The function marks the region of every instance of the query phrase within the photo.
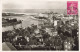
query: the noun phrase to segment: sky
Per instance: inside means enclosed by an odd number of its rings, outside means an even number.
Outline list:
[[[2,8],[5,9],[66,9],[66,7],[67,3],[64,1],[49,1],[35,0],[2,0]]]

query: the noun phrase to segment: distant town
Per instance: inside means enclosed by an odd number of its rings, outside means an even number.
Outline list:
[[[69,50],[69,51],[73,50],[78,51],[79,49],[79,19],[78,15],[67,15],[65,12],[61,13],[59,11],[57,12],[53,12],[56,10],[50,11],[48,9],[48,11],[36,13],[37,12],[33,13],[17,13],[3,12],[2,15],[2,42],[3,50],[8,50],[8,48],[5,48],[6,45],[7,47],[8,45],[9,49],[14,50]]]

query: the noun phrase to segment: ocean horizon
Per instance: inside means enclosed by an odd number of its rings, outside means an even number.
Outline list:
[[[2,12],[3,13],[7,12],[12,13],[42,13],[49,12],[60,13],[67,14],[67,9],[3,9]]]

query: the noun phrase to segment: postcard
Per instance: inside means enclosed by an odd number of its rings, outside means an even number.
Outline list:
[[[75,1],[72,0],[68,1],[70,0],[60,1],[61,0],[55,1],[57,0],[53,1],[46,0],[42,1],[44,0],[29,0],[31,1],[27,0],[2,0],[2,28],[2,51],[79,51],[79,1],[75,0]]]

